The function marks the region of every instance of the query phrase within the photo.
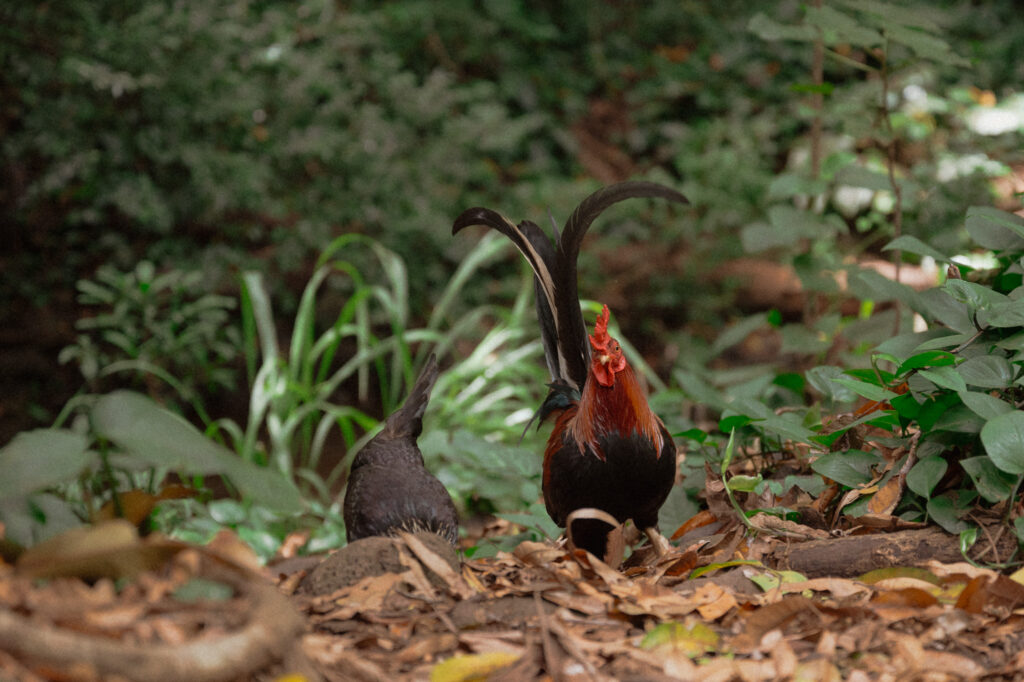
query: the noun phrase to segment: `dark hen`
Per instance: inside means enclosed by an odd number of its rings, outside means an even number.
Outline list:
[[[416,441],[422,431],[422,420],[432,388],[438,376],[436,358],[432,354],[402,407],[387,418],[383,430],[358,452],[352,464],[345,495],[343,510],[348,542],[366,537],[390,535],[400,531],[414,532],[426,530],[439,534],[455,545],[458,537],[458,516],[451,497],[441,482],[426,469]]]

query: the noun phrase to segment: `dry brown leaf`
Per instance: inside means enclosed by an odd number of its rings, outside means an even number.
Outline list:
[[[670,540],[674,541],[679,539],[691,531],[714,523],[718,520],[716,516],[708,510],[701,510],[681,525],[671,535]]]
[[[827,531],[810,527],[765,513],[759,513],[750,518],[750,522],[754,528],[772,533],[779,536],[798,540],[815,539],[827,539],[831,537]]]
[[[607,613],[611,600],[607,594],[604,599],[595,596],[569,592],[565,590],[548,590],[543,593],[543,598],[554,604],[575,610],[581,613],[592,615],[599,615]]]
[[[390,592],[408,576],[404,574],[386,573],[378,576],[369,576],[352,585],[337,591],[325,598],[319,598],[313,601],[322,601],[328,603],[333,603],[335,607],[321,616],[313,616],[314,622],[322,622],[330,620],[348,620],[358,613],[379,610]]]
[[[731,592],[727,591],[717,584],[712,582],[708,582],[697,589],[693,596],[693,600],[697,603],[697,609],[703,619],[713,622],[738,606],[737,601]]]
[[[443,558],[427,547],[421,540],[411,533],[399,532],[399,536],[420,561],[435,574],[444,580],[452,594],[462,599],[469,599],[475,592],[463,579],[461,573],[455,571]]]
[[[529,541],[524,541],[517,546],[513,551],[513,555],[525,564],[532,566],[541,566],[549,564],[565,556],[566,552],[549,544]]]
[[[828,592],[838,599],[844,599],[857,595],[867,596],[872,593],[871,588],[857,581],[839,578],[814,578],[802,582],[786,583],[780,586],[780,590],[784,592],[799,592],[805,590],[810,590],[818,592]]]

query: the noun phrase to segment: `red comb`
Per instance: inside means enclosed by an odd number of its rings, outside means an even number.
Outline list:
[[[603,305],[602,311],[595,323],[594,332],[590,337],[591,344],[596,349],[604,349],[611,340],[611,338],[608,334],[607,329],[610,315],[608,305]]]

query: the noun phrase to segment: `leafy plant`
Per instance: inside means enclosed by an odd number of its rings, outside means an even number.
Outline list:
[[[136,488],[155,495],[171,471],[183,476],[219,475],[225,477],[248,502],[285,514],[294,514],[303,508],[298,492],[290,482],[270,470],[249,464],[210,440],[183,419],[140,394],[129,391],[118,391],[105,395],[79,397],[68,408],[67,414],[78,413],[72,428],[57,427],[23,432],[0,450],[0,465],[6,474],[0,483],[0,512],[7,538],[27,546],[97,516],[103,503],[108,501],[117,512],[123,500],[120,494]]]
[[[236,373],[235,360],[239,353],[240,335],[231,318],[236,301],[231,297],[204,292],[201,273],[194,271],[170,270],[159,274],[152,262],[142,261],[130,272],[121,272],[109,264],[99,267],[95,279],[78,281],[79,301],[88,312],[75,323],[79,332],[76,342],[61,351],[59,358],[62,363],[76,361],[90,391],[96,392],[108,387],[110,377],[128,375],[128,385],[144,388],[156,397],[180,400],[195,407],[202,416],[202,394],[217,390],[229,391],[235,389]],[[167,386],[174,391],[168,396]]]

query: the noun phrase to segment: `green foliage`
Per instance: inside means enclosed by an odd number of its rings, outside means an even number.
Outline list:
[[[69,409],[81,415],[72,428],[41,429],[21,434],[0,450],[0,461],[6,476],[0,488],[0,517],[5,525],[7,538],[25,545],[37,542],[95,516],[101,504],[128,489],[143,486],[154,493],[170,471],[183,476],[219,475],[234,484],[248,502],[285,514],[294,514],[303,508],[297,491],[291,482],[268,470],[243,461],[208,439],[185,420],[141,395],[130,391],[118,391],[106,395],[81,397]]]
[[[12,6],[1,10],[0,205],[15,241],[0,292],[41,302],[77,278],[84,314],[61,360],[77,363],[92,393],[128,385],[193,414],[245,464],[264,465],[311,494],[301,519],[233,500],[166,502],[156,511],[157,524],[198,540],[233,526],[267,556],[290,528],[310,527],[316,548],[338,543],[343,531],[335,493],[348,458],[326,462],[330,434],[338,433],[349,457],[374,433],[373,413],[390,414],[431,350],[449,367],[436,384],[423,443],[426,458],[465,510],[503,512],[536,539],[555,533],[538,502],[542,432],[515,443],[542,397],[544,381],[530,283],[494,238],[452,244],[447,233],[457,208],[500,202],[513,215],[566,211],[601,178],[648,175],[680,187],[695,205],[652,235],[649,209],[627,209],[580,258],[585,293],[624,295],[623,325],[639,346],[626,351],[650,383],[654,408],[688,446],[684,480],[662,510],[662,529],[673,529],[695,511],[705,465],[801,446],[812,452],[814,477],[730,476],[730,496],[812,488],[823,476],[851,488],[875,479],[879,453],[838,445],[865,423],[889,433],[889,447],[916,448],[906,483],[914,494],[898,512],[962,531],[972,504],[1005,504],[1016,492],[1021,474],[1020,373],[1024,318],[1018,261],[1024,250],[1024,220],[989,207],[963,208],[991,196],[989,178],[1006,173],[1019,148],[1019,129],[992,127],[989,114],[1013,114],[1012,88],[1024,43],[1012,3],[933,3],[924,11],[894,2],[830,0],[819,7],[789,3],[614,3],[326,2],[113,3],[105,1]],[[121,419],[143,405],[115,392],[97,400],[99,423],[119,439],[89,429],[31,432],[0,451],[13,460],[0,499],[17,501],[24,537],[86,514],[83,490],[112,491],[100,444],[131,463],[115,487],[153,482],[170,461],[194,473],[230,473],[220,448],[204,470],[157,433],[164,466],[142,452],[146,437]],[[744,254],[791,264],[808,296],[799,322],[777,310],[740,316],[731,284],[708,283],[722,260]],[[869,255],[944,266],[975,246],[993,253],[939,288],[918,292],[852,262]],[[244,424],[208,413],[211,392],[234,389],[239,347],[247,368],[249,412]],[[784,361],[741,364],[733,356],[753,333],[780,340]],[[828,416],[864,399],[880,405],[836,427]],[[241,271],[240,335],[227,292]],[[812,82],[814,41],[827,54],[821,83]],[[508,306],[481,306],[495,290],[507,296]],[[243,492],[260,485],[242,474],[234,484]],[[852,295],[861,300],[855,313],[841,304]],[[153,422],[178,433],[163,412]],[[764,40],[736,39],[748,30]]]
[[[95,392],[107,387],[103,379],[116,375],[128,375],[130,385],[151,388],[160,380],[175,390],[171,398],[195,404],[202,394],[215,390],[233,391],[236,382],[234,361],[238,355],[240,336],[231,318],[235,303],[234,298],[204,292],[201,273],[194,271],[170,270],[160,274],[150,261],[142,261],[130,272],[122,273],[109,264],[99,267],[94,279],[78,281],[79,302],[88,312],[75,323],[79,332],[76,342],[61,351],[60,361],[77,363],[89,389]]]

